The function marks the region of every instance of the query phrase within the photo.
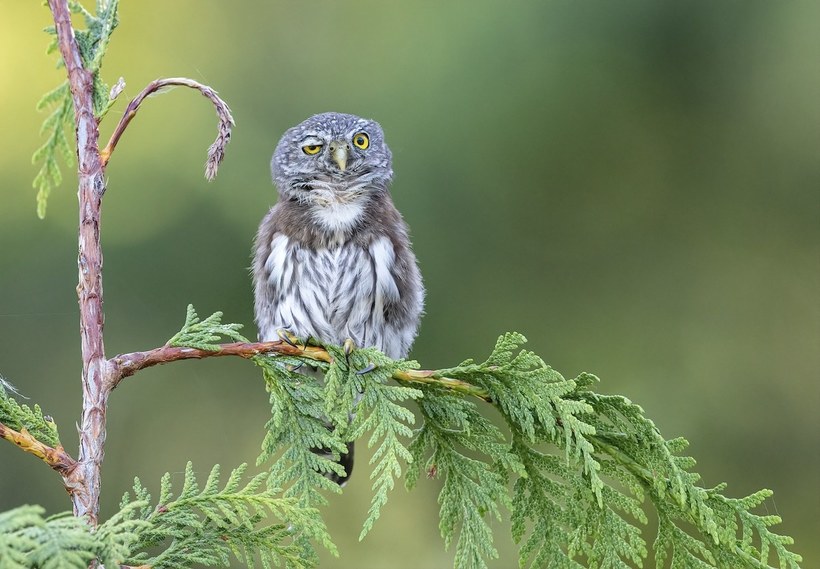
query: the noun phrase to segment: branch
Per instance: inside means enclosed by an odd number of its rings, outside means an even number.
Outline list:
[[[100,468],[104,455],[103,447],[106,435],[105,420],[109,390],[106,386],[106,361],[104,355],[103,329],[102,254],[100,243],[100,210],[102,197],[105,191],[105,180],[98,150],[99,131],[93,103],[93,73],[84,67],[72,25],[67,0],[47,0],[54,19],[59,49],[67,71],[74,109],[78,159],[78,193],[79,209],[78,256],[79,282],[77,289],[79,303],[82,363],[83,408],[79,431],[80,446],[77,466],[67,482],[72,498],[75,516],[86,516],[93,527],[97,524],[100,490]]]
[[[392,377],[397,381],[406,382],[423,383],[432,385],[436,385],[444,389],[475,397],[489,403],[493,402],[492,398],[486,390],[464,381],[443,376],[437,370],[414,370],[399,371],[395,372]]]
[[[105,150],[99,151],[99,118],[95,116],[94,85],[105,46],[94,54],[93,60],[86,67],[72,26],[68,0],[47,0],[54,20],[58,46],[67,71],[76,125],[79,215],[78,256],[79,282],[77,289],[79,303],[82,358],[83,405],[79,431],[80,447],[76,466],[64,480],[72,498],[75,516],[86,516],[93,527],[97,525],[101,482],[100,470],[104,455],[107,404],[110,391],[120,378],[105,356],[103,333],[102,253],[100,239],[100,208],[105,189],[104,169],[114,148],[144,99],[165,87],[179,85],[197,89],[215,105],[219,119],[218,136],[208,151],[205,175],[210,180],[215,176],[230,137],[233,120],[229,108],[211,88],[185,78],[160,79],[149,84],[128,106]],[[109,96],[109,103],[122,90],[119,82]]]
[[[24,428],[19,432],[1,423],[0,424],[0,437],[14,444],[24,451],[34,455],[42,460],[58,473],[65,477],[71,474],[77,465],[77,461],[66,452],[62,446],[54,448],[47,445],[39,441]]]
[[[145,368],[181,360],[228,356],[236,356],[248,359],[261,355],[274,354],[302,357],[317,361],[330,363],[333,357],[323,348],[316,346],[301,346],[286,340],[267,342],[240,342],[219,344],[216,350],[208,350],[184,347],[176,347],[167,345],[147,351],[117,355],[108,361],[112,369],[112,389],[116,387],[123,378],[128,377]],[[448,390],[476,397],[488,402],[492,400],[485,390],[464,381],[441,376],[436,370],[406,370],[394,372],[393,378],[399,382],[422,383],[436,385]]]
[[[125,111],[106,146],[100,153],[102,165],[106,166],[119,140],[139,109],[143,101],[149,96],[169,87],[178,86],[184,86],[198,90],[214,104],[219,121],[217,137],[213,144],[209,147],[205,170],[205,177],[210,181],[215,178],[219,166],[224,157],[225,148],[231,137],[231,128],[235,124],[229,106],[218,95],[213,89],[188,78],[165,78],[155,80],[148,84],[128,105]]]

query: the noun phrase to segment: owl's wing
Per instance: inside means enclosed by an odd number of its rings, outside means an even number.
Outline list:
[[[404,227],[398,237],[391,239],[393,260],[389,270],[395,287],[395,294],[385,295],[383,305],[386,338],[384,343],[387,355],[393,358],[402,358],[406,357],[416,336],[423,309],[424,297],[424,289],[419,269]]]
[[[279,250],[284,241],[284,235],[281,231],[279,216],[277,212],[277,206],[274,206],[263,219],[259,227],[254,243],[253,274],[255,319],[258,329],[259,341],[271,341],[277,339],[277,324],[273,320],[278,311],[277,306],[282,294],[280,279],[272,278],[271,270],[277,254],[284,254],[284,250]]]

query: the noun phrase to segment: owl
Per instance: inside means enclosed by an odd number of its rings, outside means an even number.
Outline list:
[[[302,338],[312,338],[339,345],[352,341],[356,347],[375,347],[393,359],[405,358],[416,336],[423,308],[424,288],[405,222],[393,203],[388,189],[392,179],[392,156],[379,123],[352,115],[333,112],[315,115],[285,132],[274,151],[271,166],[273,180],[278,190],[278,201],[263,219],[255,239],[253,271],[256,322],[260,341],[277,340],[282,329]],[[342,485],[352,472],[353,444],[338,462],[345,468],[346,476],[327,475]]]

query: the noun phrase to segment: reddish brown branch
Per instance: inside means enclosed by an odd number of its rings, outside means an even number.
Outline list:
[[[193,348],[166,346],[147,351],[118,355],[109,360],[112,370],[112,390],[124,378],[132,375],[145,368],[186,359],[202,359],[211,357],[236,356],[248,359],[258,355],[275,354],[304,357],[317,361],[332,362],[332,357],[325,349],[315,346],[300,346],[294,343],[279,340],[271,342],[241,343],[243,342],[220,344],[216,350],[205,350]],[[441,376],[436,370],[406,370],[394,372],[393,378],[400,382],[421,383],[436,385],[448,390],[476,397],[489,402],[490,398],[485,390],[461,380]]]
[[[110,361],[114,371],[112,388],[117,386],[123,378],[130,376],[143,369],[154,366],[187,359],[202,359],[211,357],[234,356],[249,358],[266,353],[309,357],[318,361],[330,361],[330,355],[321,348],[310,346],[300,347],[281,341],[245,343],[240,342],[221,344],[217,350],[207,350],[183,347],[165,346],[142,352],[136,352],[114,356]]]
[[[103,449],[106,435],[105,422],[108,395],[107,364],[104,354],[103,331],[102,256],[100,244],[100,210],[105,184],[98,148],[99,135],[97,121],[93,111],[93,77],[91,72],[84,68],[71,23],[69,10],[66,0],[47,0],[54,19],[59,48],[67,70],[74,107],[78,158],[79,244],[78,258],[79,282],[77,289],[79,303],[82,361],[83,408],[79,431],[80,446],[77,466],[66,481],[72,496],[75,515],[87,517],[90,524],[97,525],[100,485],[100,467],[104,454]]]
[[[231,137],[231,128],[235,124],[229,107],[212,88],[187,78],[165,78],[155,80],[148,84],[129,104],[111,136],[107,145],[100,153],[103,166],[106,166],[119,140],[139,109],[143,101],[149,96],[169,87],[178,86],[184,86],[198,90],[214,104],[219,121],[217,137],[213,144],[209,147],[205,170],[205,175],[208,180],[213,180],[217,173],[219,165],[223,159],[225,148]]]
[[[64,477],[69,476],[77,465],[77,461],[68,454],[62,446],[51,447],[41,442],[35,438],[24,428],[20,431],[15,430],[0,422],[0,437],[14,444],[21,449],[41,459],[53,469]]]

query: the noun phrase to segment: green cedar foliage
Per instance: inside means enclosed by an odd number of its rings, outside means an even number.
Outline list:
[[[446,546],[455,541],[455,567],[482,568],[498,554],[493,544],[491,519],[501,519],[503,506],[511,512],[513,537],[520,545],[520,567],[642,567],[648,555],[646,502],[648,498],[660,522],[653,544],[656,567],[768,567],[770,556],[777,559],[781,568],[796,569],[802,558],[785,547],[793,541],[768,529],[781,521],[778,516],[760,516],[751,512],[772,494],[766,489],[739,500],[724,496],[725,484],[709,489],[698,487],[693,458],[681,455],[688,443],[682,438],[664,439],[642,408],[623,397],[597,394],[591,389],[599,380],[588,373],[567,380],[532,352],[519,348],[527,340],[518,333],[502,334],[486,362],[468,360],[455,367],[436,371],[433,381],[411,384],[405,371],[418,368],[416,361],[394,361],[373,349],[358,349],[349,354],[338,346],[324,346],[333,361],[329,364],[303,356],[256,356],[253,361],[262,368],[273,411],[258,464],[270,463],[271,481],[305,508],[327,504],[319,490],[341,491],[320,473],[341,470],[334,462],[310,452],[311,448],[327,448],[336,457],[345,450],[345,442],[364,438],[375,451],[371,460],[374,497],[360,537],[370,530],[404,466],[408,473],[406,487],[413,488],[423,472],[443,482],[440,498],[440,529]],[[189,346],[203,348],[222,336],[239,340],[235,325],[222,325],[218,313],[202,322],[192,336],[190,322],[199,322],[191,306],[186,321]],[[476,393],[491,401],[506,428],[502,430],[477,407],[475,399],[450,389],[443,378],[457,379],[473,385]],[[415,415],[401,403],[414,401],[423,423],[412,431]],[[402,385],[389,384],[391,377],[401,379]]]
[[[198,484],[191,462],[186,467],[183,486],[178,496],[173,497],[170,474],[163,476],[157,505],[152,507],[150,495],[137,478],[134,485],[134,502],[127,492],[121,501],[121,512],[127,512],[126,520],[142,522],[145,526],[138,531],[133,553],[127,559],[129,565],[148,565],[154,568],[178,569],[195,566],[228,566],[232,554],[242,565],[253,567],[257,557],[265,569],[275,566],[298,568],[313,566],[311,560],[303,558],[302,538],[316,538],[325,542],[324,526],[316,510],[300,506],[296,500],[279,497],[279,490],[270,484],[267,473],[256,475],[243,484],[245,464],[232,471],[226,483],[220,489],[220,473],[218,464],[212,469],[203,487]],[[270,514],[280,522],[272,523],[266,519]]]
[[[219,467],[215,465],[202,488],[198,483],[192,465],[188,463],[179,496],[173,496],[170,474],[162,478],[159,499],[155,505],[138,478],[134,482],[133,495],[125,493],[119,511],[93,532],[83,518],[76,518],[68,512],[45,519],[40,506],[22,506],[0,514],[0,569],[85,569],[94,558],[107,567],[148,565],[155,569],[178,569],[196,566],[229,566],[232,557],[247,567],[254,567],[257,559],[265,569],[276,566],[299,569],[315,566],[315,562],[304,554],[303,543],[305,539],[328,540],[317,510],[299,506],[295,499],[281,498],[277,489],[267,484],[268,474],[262,473],[243,483],[245,464],[234,470],[224,485],[220,487]],[[279,521],[268,520],[270,515]]]
[[[421,399],[423,395],[421,391],[413,387],[387,384],[393,373],[419,367],[415,362],[394,362],[375,349],[363,349],[355,351],[347,357],[338,347],[327,346],[333,358],[328,375],[342,380],[335,383],[328,381],[325,386],[326,400],[326,410],[329,416],[335,416],[336,433],[342,433],[344,440],[351,441],[366,439],[368,448],[378,447],[368,463],[373,467],[370,477],[374,494],[359,539],[363,539],[379,517],[381,508],[387,501],[389,492],[402,472],[402,463],[412,462],[412,455],[406,445],[413,434],[411,427],[415,420],[414,414],[400,403],[405,401]],[[348,418],[351,411],[356,411],[352,423]]]
[[[442,479],[439,526],[446,547],[455,541],[455,566],[461,569],[485,568],[488,559],[497,558],[491,523],[509,509],[521,567],[604,568],[643,567],[648,557],[646,504],[650,503],[659,522],[653,545],[656,568],[767,568],[773,558],[782,569],[798,569],[801,558],[787,548],[793,541],[770,530],[781,518],[753,513],[772,493],[765,489],[738,500],[724,495],[725,485],[700,488],[684,438],[664,439],[640,407],[623,397],[594,393],[595,377],[586,373],[566,380],[533,353],[519,348],[525,340],[519,333],[501,335],[489,358],[480,364],[470,360],[413,382],[417,362],[392,360],[375,350],[325,346],[331,364],[304,356],[255,355],[252,359],[262,370],[272,409],[258,464],[269,468],[242,486],[245,465],[235,469],[221,488],[216,466],[201,489],[189,463],[180,495],[173,497],[169,474],[164,477],[156,504],[138,479],[123,499],[121,510],[92,533],[83,521],[66,514],[44,519],[40,507],[25,506],[0,514],[0,569],[24,567],[84,567],[93,557],[110,566],[120,563],[172,568],[228,565],[231,555],[250,568],[258,558],[263,567],[316,567],[316,543],[337,554],[316,507],[328,505],[322,491],[340,493],[341,489],[321,474],[342,467],[309,449],[325,448],[337,459],[349,441],[362,439],[375,450],[371,459],[373,499],[360,536],[368,534],[404,469],[407,489],[412,489],[422,476]],[[190,305],[182,329],[168,344],[217,351],[219,340],[245,341],[235,324],[222,324],[220,312],[201,321]],[[59,444],[53,422],[0,390],[0,421],[13,429],[26,429],[47,444]],[[498,417],[492,421],[476,405],[483,398]],[[465,381],[477,398],[455,390],[453,380]],[[413,401],[417,416],[403,404]],[[418,414],[422,424],[412,430]]]
[[[61,155],[69,166],[73,163],[73,155],[66,132],[73,119],[73,103],[67,79],[55,88],[44,95],[37,104],[37,111],[53,108],[42,125],[40,134],[46,136],[46,140],[33,154],[32,163],[42,163],[32,185],[37,189],[37,213],[40,218],[45,217],[47,200],[52,188],[59,186],[62,180],[57,155]],[[77,1],[69,1],[69,8],[74,13],[82,15],[86,26],[85,30],[75,29],[75,36],[84,66],[92,73],[94,112],[98,119],[103,117],[113,104],[113,99],[109,94],[109,89],[102,79],[100,72],[103,58],[112,34],[118,23],[118,0],[97,0],[95,13],[91,13]],[[59,50],[55,26],[49,26],[44,30],[52,36],[47,51],[48,55]],[[64,61],[59,57],[57,67],[64,67]]]
[[[222,312],[217,312],[208,317],[204,321],[200,320],[192,305],[187,306],[185,320],[181,330],[168,341],[166,345],[177,347],[187,347],[211,351],[218,351],[220,339],[228,339],[238,342],[248,342],[248,339],[237,332],[242,328],[241,324],[221,324]]]
[[[0,514],[0,566],[4,569],[22,569],[31,567],[54,568],[75,568],[87,567],[90,561],[99,555],[102,559],[110,559],[112,551],[106,549],[109,540],[97,540],[83,519],[73,517],[68,513],[48,518],[43,518],[43,509],[38,506],[22,506]]]
[[[35,404],[33,409],[24,404],[19,404],[10,394],[17,394],[13,387],[7,383],[0,376],[0,423],[19,432],[24,430],[28,432],[37,440],[51,447],[56,447],[60,445],[59,437],[56,424],[49,416],[44,415],[39,405]]]

